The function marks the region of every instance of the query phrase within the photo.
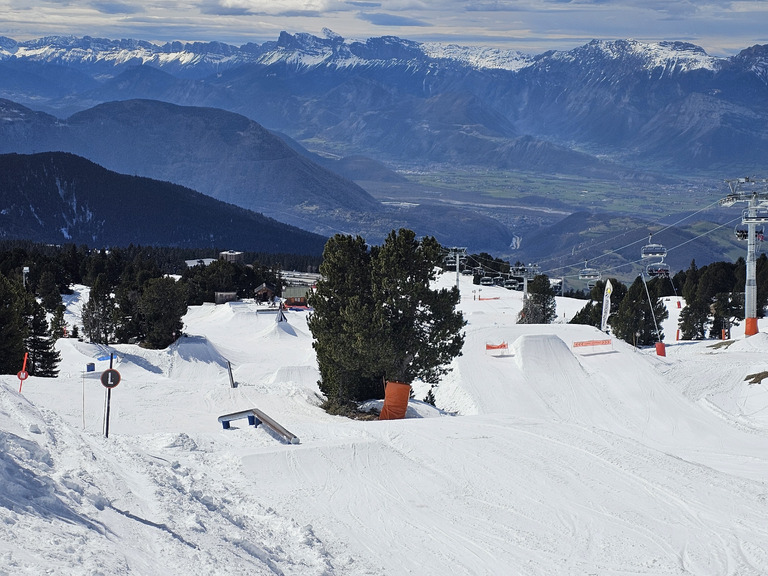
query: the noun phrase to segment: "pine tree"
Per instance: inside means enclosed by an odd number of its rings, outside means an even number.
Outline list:
[[[649,304],[648,295],[643,279],[639,276],[629,288],[619,307],[611,325],[614,334],[627,342],[637,346],[649,346],[663,339],[663,333],[660,328],[661,322],[668,317],[668,311],[660,299],[651,295],[651,304]]]
[[[51,336],[55,339],[65,337],[66,331],[66,322],[64,318],[66,308],[62,302],[54,310],[50,323],[50,330]]]
[[[711,306],[712,314],[712,322],[709,337],[720,339],[724,331],[728,335],[732,326],[738,325],[738,319],[743,317],[743,299],[730,292],[722,292],[715,295],[714,300]]]
[[[37,293],[40,298],[45,309],[52,313],[62,302],[61,294],[54,273],[48,268],[42,272],[38,285]]]
[[[680,311],[679,324],[682,340],[700,340],[705,338],[710,321],[709,316],[710,312],[708,303],[698,297],[693,300],[688,301],[685,308]]]
[[[23,302],[24,296],[23,290],[20,284],[12,281],[0,275],[0,374],[16,374],[22,367],[25,350],[25,340],[27,328],[25,323],[23,314],[24,306]]]
[[[693,302],[696,297],[698,289],[698,281],[700,273],[695,263],[695,260],[692,260],[690,265],[685,274],[685,280],[682,286],[682,295],[686,302]]]
[[[114,299],[111,294],[111,288],[108,283],[106,275],[102,273],[98,275],[90,291],[89,299],[85,305],[82,314],[83,330],[86,337],[92,342],[102,344],[109,344],[114,337],[116,325],[115,318],[116,312]]]
[[[603,280],[598,280],[590,292],[591,300],[571,319],[570,324],[581,324],[590,325],[600,328],[602,324],[602,308],[607,281]],[[627,287],[615,278],[610,278],[612,288],[611,301],[611,308],[608,323],[612,324],[612,317],[618,310],[620,304],[627,292]]]
[[[417,377],[429,383],[436,383],[454,357],[460,354],[464,338],[461,330],[465,323],[461,314],[454,309],[460,297],[457,288],[434,290],[430,287],[442,249],[433,237],[418,241],[409,229],[389,234],[383,246],[369,249],[361,237],[335,235],[326,245],[320,271],[323,277],[308,301],[314,310],[309,319],[321,375],[320,387],[328,399],[327,407],[340,407],[351,401],[383,397],[382,378],[410,383]]]
[[[183,327],[182,316],[187,312],[186,295],[186,287],[172,278],[165,277],[161,278],[153,278],[147,281],[142,292],[138,305],[143,329],[146,335],[143,346],[153,349],[162,349],[174,342],[180,335]]]
[[[550,283],[549,278],[545,275],[541,274],[535,276],[528,284],[528,295],[523,304],[522,309],[518,316],[517,322],[521,324],[548,324],[553,322],[556,317],[556,307],[555,292]]]
[[[425,237],[419,242],[412,230],[400,229],[389,234],[381,248],[372,257],[372,283],[374,306],[374,324],[377,347],[380,353],[386,379],[410,383],[417,378],[436,385],[440,376],[449,371],[448,365],[452,359],[461,354],[464,341],[462,330],[466,323],[461,313],[455,309],[460,299],[458,288],[434,290],[429,285],[435,278],[435,269],[442,256],[440,244],[432,237]]]
[[[320,269],[322,276],[308,302],[313,309],[307,323],[314,338],[313,346],[316,352],[321,378],[319,385],[329,402],[327,408],[342,409],[350,400],[380,397],[383,391],[377,372],[377,362],[374,349],[367,333],[372,330],[371,257],[364,239],[359,236],[334,235],[326,244]]]
[[[55,340],[51,337],[44,307],[35,300],[32,306],[31,314],[28,318],[28,336],[26,340],[26,346],[28,353],[27,370],[30,375],[44,377],[56,377],[58,373],[58,366],[61,359],[60,353],[54,348]]]
[[[569,322],[571,324],[589,325],[600,328],[602,315],[602,305],[590,300],[575,314]]]

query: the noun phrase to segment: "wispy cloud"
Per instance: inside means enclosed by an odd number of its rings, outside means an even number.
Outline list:
[[[105,14],[133,14],[145,11],[142,7],[130,3],[113,1],[100,1],[91,3],[91,6],[98,11]]]
[[[376,12],[378,13],[360,13],[359,18],[376,26],[400,27],[421,26],[432,26],[427,22],[414,18],[412,18],[395,14]]]

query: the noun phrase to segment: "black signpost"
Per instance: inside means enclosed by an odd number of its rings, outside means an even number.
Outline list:
[[[121,379],[120,373],[116,370],[112,368],[113,360],[113,354],[110,354],[110,368],[102,372],[100,379],[102,384],[107,388],[107,399],[105,423],[105,437],[108,438],[109,430],[110,404],[111,402],[111,390],[118,385]]]

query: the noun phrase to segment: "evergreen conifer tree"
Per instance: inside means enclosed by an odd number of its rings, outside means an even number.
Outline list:
[[[642,277],[638,276],[627,292],[620,305],[611,325],[613,333],[618,337],[635,346],[650,346],[663,339],[663,334],[660,323],[668,317],[668,312],[662,301],[651,294],[651,301],[649,305],[648,294]]]
[[[321,375],[320,387],[328,399],[326,408],[342,407],[351,401],[383,397],[382,378],[410,383],[417,378],[435,384],[451,359],[460,354],[463,343],[461,329],[465,324],[461,313],[454,310],[459,298],[458,288],[433,290],[430,285],[441,257],[441,248],[434,238],[417,239],[411,230],[390,233],[383,245],[369,250],[362,237],[336,235],[327,242],[320,270],[322,278],[308,301],[314,310],[309,319]]]
[[[707,334],[707,328],[710,324],[709,315],[710,314],[709,305],[702,299],[695,297],[693,301],[688,301],[685,307],[681,310],[678,325],[680,329],[681,336],[683,340],[700,340],[705,338]]]
[[[61,338],[65,336],[66,328],[66,322],[64,318],[64,314],[66,309],[63,303],[60,303],[54,310],[50,323],[50,330],[51,336],[55,339]]]
[[[44,307],[35,300],[31,307],[31,314],[28,318],[28,336],[26,340],[26,346],[28,353],[27,370],[30,375],[44,377],[56,377],[58,373],[58,366],[61,359],[60,354],[55,348],[55,339],[51,337]]]
[[[556,317],[556,307],[555,292],[550,283],[549,278],[545,275],[541,274],[535,276],[528,284],[528,295],[523,304],[521,312],[519,313],[517,321],[522,324],[548,324],[553,322]]]
[[[606,280],[599,280],[590,291],[591,300],[578,312],[574,316],[569,323],[574,324],[583,324],[590,325],[600,328],[602,323],[602,308],[606,284]],[[617,312],[621,302],[626,294],[627,288],[624,284],[615,278],[610,278],[612,288],[611,301],[611,308],[608,323],[612,324],[611,316]]]
[[[146,283],[139,300],[138,309],[140,313],[143,330],[146,335],[144,344],[147,348],[160,349],[167,347],[180,336],[183,325],[181,318],[187,311],[187,298],[185,285],[169,277],[149,279]]]
[[[41,300],[43,306],[48,312],[53,312],[62,301],[61,294],[54,273],[50,268],[46,268],[41,274],[38,286],[37,293]]]
[[[428,383],[437,383],[440,376],[448,372],[447,364],[461,352],[465,338],[461,330],[466,324],[461,313],[455,309],[460,299],[459,288],[433,290],[429,284],[435,279],[435,269],[442,258],[441,247],[433,237],[426,237],[419,241],[412,230],[400,229],[389,234],[381,248],[372,257],[372,283],[374,306],[374,322],[376,341],[383,364],[383,374],[386,379],[409,383],[418,378]]]
[[[740,293],[738,298],[731,292],[721,292],[714,296],[712,306],[707,308],[712,310],[712,322],[709,337],[720,339],[724,331],[727,336],[732,326],[738,325],[738,318],[743,319],[743,300]]]
[[[15,374],[22,368],[25,349],[25,339],[27,329],[23,314],[24,306],[23,302],[24,294],[20,283],[13,282],[0,274],[0,374]]]
[[[111,294],[111,288],[104,273],[100,273],[91,288],[89,298],[83,309],[82,316],[83,332],[91,342],[102,344],[109,344],[114,337],[116,325],[115,318],[116,312],[114,299]]]
[[[310,295],[308,303],[314,309],[307,322],[314,338],[313,346],[316,352],[321,375],[320,388],[328,400],[327,408],[341,411],[350,400],[379,397],[383,393],[375,348],[370,340],[373,309],[371,286],[370,252],[363,238],[336,234],[326,244],[320,269],[322,277],[317,283],[315,292]]]

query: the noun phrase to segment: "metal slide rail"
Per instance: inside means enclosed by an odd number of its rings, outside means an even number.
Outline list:
[[[300,444],[300,439],[262,411],[256,408],[250,409],[219,416],[218,420],[222,425],[224,429],[229,429],[231,421],[248,418],[248,425],[258,426],[259,424],[263,424],[291,444]]]

